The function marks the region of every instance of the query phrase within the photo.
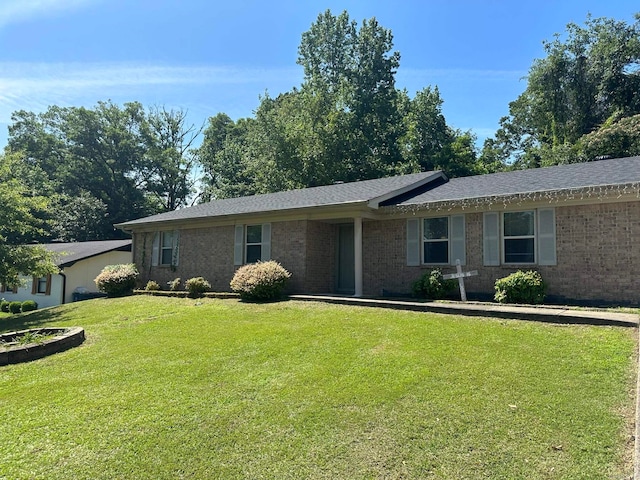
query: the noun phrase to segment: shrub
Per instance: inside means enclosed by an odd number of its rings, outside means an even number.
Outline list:
[[[21,303],[21,311],[23,312],[27,312],[36,310],[38,306],[36,302],[32,300],[27,300]]]
[[[180,289],[181,279],[180,277],[176,278],[171,281],[167,282],[168,286],[170,291],[177,291]]]
[[[9,302],[3,298],[4,299],[0,300],[0,311],[4,313],[9,313]]]
[[[514,303],[537,304],[543,302],[545,295],[547,286],[538,272],[534,271],[529,271],[525,272],[520,270],[510,275],[496,280],[495,285],[495,301],[502,303]]]
[[[457,284],[455,280],[444,280],[442,273],[439,269],[434,269],[423,274],[417,281],[413,283],[412,288],[413,295],[419,298],[436,299],[441,299],[454,290]]]
[[[276,261],[269,261],[265,262],[259,262],[242,266],[236,272],[229,285],[233,291],[239,294],[242,299],[256,301],[265,301],[274,300],[281,297],[286,283],[291,276],[289,272]]]
[[[191,298],[196,298],[200,297],[211,288],[210,283],[202,277],[195,277],[188,279],[185,283],[185,287],[188,292],[188,296]]]
[[[9,312],[13,314],[16,314],[21,312],[21,308],[22,304],[20,301],[13,301],[9,303]]]
[[[160,285],[156,282],[152,280],[149,280],[146,285],[145,288],[146,291],[156,291],[160,290]]]
[[[99,291],[106,293],[110,297],[124,296],[132,293],[136,283],[136,279],[139,274],[134,264],[120,264],[118,265],[107,265],[102,271],[94,280]]]

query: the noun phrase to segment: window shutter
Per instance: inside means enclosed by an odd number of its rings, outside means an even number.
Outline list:
[[[158,266],[159,262],[160,250],[160,234],[159,232],[155,232],[153,239],[152,246],[152,258],[151,262],[152,266]]]
[[[234,248],[234,266],[243,265],[243,258],[244,236],[244,225],[235,225]]]
[[[465,215],[455,215],[451,217],[451,256],[450,261],[454,265],[459,258],[461,266],[466,264],[465,224]]]
[[[500,265],[499,244],[500,235],[499,234],[499,213],[495,212],[485,212],[483,215],[483,262],[485,266],[495,266]]]
[[[16,281],[13,285],[12,287],[12,291],[13,293],[17,293],[18,291],[18,286],[17,279]]]
[[[38,277],[34,277],[36,276],[32,277],[32,285],[31,294],[34,295],[37,293],[38,279],[39,281]]]
[[[4,293],[6,290],[6,288],[5,284],[0,284],[0,293]]]
[[[555,215],[555,208],[538,209],[538,265],[557,265],[556,250],[556,238]]]
[[[267,223],[262,225],[262,238],[261,257],[261,261],[267,261],[271,259],[271,224]]]
[[[407,266],[420,266],[420,219],[407,219]]]
[[[46,276],[46,286],[45,295],[51,295],[52,279],[51,273]]]
[[[178,266],[179,260],[179,246],[180,232],[179,230],[175,230],[173,231],[172,240],[172,266]]]

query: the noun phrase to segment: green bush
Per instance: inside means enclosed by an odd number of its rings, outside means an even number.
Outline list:
[[[239,294],[242,299],[254,301],[265,301],[274,300],[281,297],[285,286],[292,274],[275,261],[269,261],[265,262],[259,262],[242,266],[236,272],[229,285],[233,291]]]
[[[177,291],[180,289],[181,279],[180,277],[176,278],[171,281],[167,282],[168,286],[170,291]]]
[[[102,271],[94,280],[99,291],[105,293],[110,297],[115,297],[127,295],[132,293],[135,287],[138,274],[139,274],[134,264],[121,264],[117,265],[107,265]]]
[[[22,313],[36,310],[38,306],[36,302],[32,300],[27,300],[22,302],[21,307],[21,311],[24,312]]]
[[[0,300],[0,311],[4,313],[9,313],[9,304],[11,303],[3,298],[4,299]]]
[[[415,297],[430,299],[441,299],[445,297],[455,289],[457,282],[451,279],[444,281],[442,273],[439,269],[434,269],[423,274],[412,286],[412,292]]]
[[[146,285],[145,288],[146,291],[156,291],[160,290],[160,285],[156,282],[152,280],[149,280]]]
[[[211,286],[209,282],[202,277],[195,277],[188,279],[185,283],[185,289],[189,292],[188,295],[191,298],[197,298],[203,296],[204,293],[210,290]]]
[[[22,303],[19,301],[13,301],[9,303],[9,312],[13,314],[16,314],[21,312]]]
[[[527,271],[525,272],[520,270],[510,275],[496,280],[495,285],[495,301],[502,303],[513,303],[536,304],[542,303],[546,292],[547,286],[538,272],[534,271]]]

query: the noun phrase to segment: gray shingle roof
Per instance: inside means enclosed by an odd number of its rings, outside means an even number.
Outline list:
[[[132,243],[131,239],[124,240],[93,241],[83,242],[77,242],[57,243],[43,244],[42,246],[49,251],[60,255],[56,260],[57,267],[64,267],[72,265],[78,261],[116,250],[130,251]]]
[[[435,181],[445,178],[440,172],[425,172],[401,176],[302,189],[275,193],[219,200],[123,223],[116,226],[126,228],[148,224],[236,215],[275,212],[289,210],[384,201],[383,205],[407,206],[443,202],[449,202],[541,192],[558,191],[609,185],[622,185],[640,182],[640,157],[630,157],[533,169],[457,178]]]
[[[294,209],[342,205],[374,201],[415,186],[423,184],[431,180],[442,176],[440,172],[423,172],[407,175],[309,188],[266,194],[235,198],[218,200],[119,224],[116,226],[126,228],[130,226],[152,223],[244,214],[273,212]]]
[[[640,157],[627,157],[629,158],[614,159],[564,165],[526,170],[522,170],[450,179],[447,183],[403,201],[398,205],[414,205],[435,202],[449,201],[550,191],[577,189],[589,187],[611,185],[621,185],[640,182]]]

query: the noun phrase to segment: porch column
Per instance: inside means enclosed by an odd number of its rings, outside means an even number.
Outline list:
[[[363,294],[363,262],[362,239],[362,218],[356,217],[354,220],[354,263],[355,285],[354,297],[361,297]]]

